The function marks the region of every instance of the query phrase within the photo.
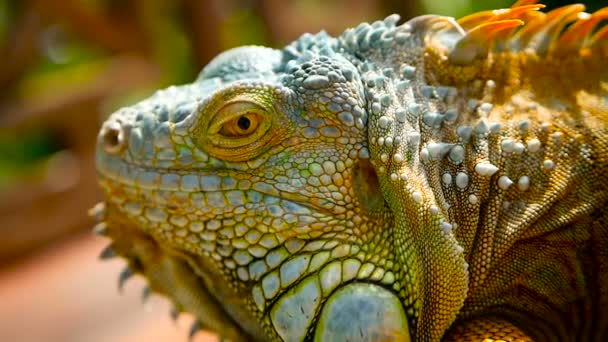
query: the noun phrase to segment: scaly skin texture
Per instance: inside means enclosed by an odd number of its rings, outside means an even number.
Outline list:
[[[606,9],[588,16],[581,6],[569,6],[543,15],[533,1],[523,0],[509,10],[477,13],[459,20],[437,16],[421,16],[397,26],[398,16],[346,30],[339,38],[308,34],[281,50],[258,47],[241,47],[221,54],[206,67],[194,83],[159,91],[148,99],[112,114],[99,133],[97,164],[105,201],[93,211],[100,221],[96,231],[113,239],[103,258],[117,254],[126,258],[130,267],[120,275],[121,283],[136,272],[147,278],[151,290],[168,296],[178,311],[193,312],[200,328],[212,330],[232,341],[347,341],[529,340],[599,341],[608,340],[608,181],[608,29],[593,30],[608,14]]]

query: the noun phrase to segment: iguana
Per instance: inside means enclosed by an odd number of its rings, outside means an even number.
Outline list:
[[[199,326],[232,341],[498,341],[608,341],[608,111],[608,27],[597,26],[608,17],[608,7],[589,15],[580,4],[543,13],[533,0],[521,0],[509,9],[480,12],[460,19],[434,15],[418,16],[398,26],[398,15],[352,28],[335,38],[323,33],[305,34],[281,50],[255,46],[240,47],[220,54],[204,68],[194,83],[158,91],[148,99],[113,113],[100,130],[97,148],[97,169],[105,200],[92,211],[100,221],[95,230],[113,240],[101,257],[121,255],[130,267],[119,276],[122,284],[131,274],[141,274],[149,281],[150,291],[168,296],[178,312],[191,312]]]

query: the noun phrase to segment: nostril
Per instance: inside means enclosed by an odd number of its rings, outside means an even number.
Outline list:
[[[113,122],[106,126],[103,130],[102,135],[102,139],[104,150],[109,153],[116,153],[120,151],[124,145],[125,141],[124,131],[119,123]]]

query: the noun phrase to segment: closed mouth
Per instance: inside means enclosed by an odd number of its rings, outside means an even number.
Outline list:
[[[185,170],[150,168],[128,163],[118,159],[110,158],[97,163],[100,184],[106,191],[110,192],[118,190],[124,193],[123,196],[141,197],[140,202],[156,202],[145,195],[154,192],[179,193],[186,194],[197,193],[204,194],[222,192],[227,194],[239,192],[244,193],[254,192],[292,202],[317,212],[335,216],[344,212],[344,208],[338,205],[329,198],[321,198],[300,188],[285,184],[275,186],[271,185],[275,180],[262,180],[255,176],[234,170],[226,171],[231,176],[224,175],[216,170],[197,169]],[[232,206],[237,206],[245,204],[238,199],[225,204]],[[155,207],[166,203],[156,203]],[[137,198],[123,198],[133,200]]]

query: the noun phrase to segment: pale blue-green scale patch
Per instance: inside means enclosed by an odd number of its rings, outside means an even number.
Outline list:
[[[262,246],[268,249],[274,248],[279,243],[276,237],[272,234],[264,234],[262,238],[259,243]]]
[[[265,308],[265,301],[264,296],[262,292],[262,289],[258,286],[254,286],[252,290],[252,294],[254,302],[257,306],[258,310],[263,312]]]
[[[162,189],[167,190],[172,190],[174,191],[179,189],[180,183],[180,176],[176,174],[163,174],[161,177],[161,183]]]
[[[321,291],[317,277],[313,275],[307,278],[283,295],[272,308],[270,316],[274,327],[278,335],[285,341],[303,341],[306,336],[308,329],[314,318],[317,310],[320,304],[321,296]]]
[[[262,287],[264,294],[265,298],[270,299],[274,297],[278,292],[280,285],[280,280],[277,272],[272,272],[264,277],[262,281]]]
[[[227,176],[222,179],[222,186],[223,190],[231,190],[235,188],[237,182],[233,177]]]
[[[200,178],[195,175],[186,175],[182,177],[182,180],[181,185],[183,190],[187,191],[191,191],[198,190],[200,187],[199,179]]]
[[[242,191],[227,191],[225,195],[227,199],[229,204],[233,206],[241,206],[245,204],[245,199],[244,195]]]
[[[280,217],[283,216],[284,212],[283,208],[281,206],[277,205],[269,205],[267,208],[268,213],[272,216],[276,217]]]
[[[300,250],[303,246],[305,242],[301,239],[293,238],[294,239],[290,239],[285,242],[285,246],[289,252],[290,254],[294,254]]]
[[[336,113],[340,112],[342,109],[341,105],[337,103],[333,102],[326,107],[331,111],[331,112]]]
[[[189,148],[185,148],[181,147],[178,149],[178,153],[176,157],[178,162],[183,166],[185,166],[190,165],[193,161],[194,160],[192,152]]]
[[[222,193],[218,192],[210,192],[205,194],[206,196],[207,202],[210,207],[217,208],[222,208],[226,207],[227,204],[225,199]]]
[[[248,191],[245,193],[247,198],[246,203],[253,204],[260,203],[263,199],[264,196],[261,193],[257,191]]]
[[[309,171],[313,174],[311,175],[317,176],[321,175],[323,172],[322,166],[320,164],[316,163],[313,163],[309,165]]]
[[[200,177],[200,181],[202,190],[205,191],[216,191],[220,190],[221,186],[221,181],[220,177],[213,175],[205,175]]]
[[[165,222],[167,219],[167,213],[162,210],[163,209],[153,208],[149,208],[144,211],[146,218],[153,222]]]
[[[140,203],[136,202],[130,202],[125,204],[124,203],[123,210],[125,211],[131,215],[134,216],[141,215],[142,210],[144,206]]]
[[[315,271],[325,264],[329,259],[330,253],[329,251],[323,251],[314,255],[310,263],[308,271],[311,272]]]
[[[164,150],[160,150],[156,156],[158,160],[170,161],[174,161],[176,158],[176,154],[174,150],[170,149],[162,149]]]
[[[320,273],[320,280],[324,295],[329,293],[338,286],[341,280],[341,265],[339,261],[335,261],[328,265],[323,268]]]
[[[375,266],[371,263],[367,263],[363,265],[362,266],[359,270],[358,275],[357,273],[357,278],[362,279],[368,278],[372,273],[375,268]]]
[[[310,255],[300,255],[283,264],[280,269],[281,285],[284,287],[288,286],[294,282],[297,279],[302,276],[304,272],[307,268],[310,260]]]
[[[248,252],[239,250],[239,251],[236,252],[233,257],[237,264],[242,265],[246,265],[250,263],[253,258]]]
[[[340,130],[339,130],[335,127],[324,127],[320,129],[321,134],[327,137],[338,138],[341,134]]]
[[[361,265],[360,261],[356,259],[347,259],[343,264],[343,276],[342,274],[343,281],[347,281],[352,279],[356,277],[358,271]]]
[[[377,285],[364,283],[354,283],[339,289],[328,299],[320,315],[315,332],[315,341],[410,341],[409,328],[406,314],[399,298],[391,292]]]
[[[248,248],[248,252],[252,255],[257,258],[261,258],[265,256],[267,252],[267,249],[260,246],[254,245],[255,246],[251,246]]]
[[[249,265],[249,273],[250,277],[252,280],[256,280],[260,279],[263,274],[267,272],[268,268],[265,262],[261,260],[259,260],[254,262]]]
[[[143,171],[145,172],[138,173],[136,176],[136,183],[141,186],[156,186],[160,182],[161,176],[159,173],[151,171]]]
[[[237,235],[240,235],[241,230],[243,234],[246,233],[245,238],[249,243],[253,244],[258,242],[261,236],[260,232],[258,230],[254,229],[249,229],[245,226],[239,230],[240,225],[239,227],[237,224]]]
[[[276,267],[284,260],[289,256],[289,254],[285,248],[281,246],[281,248],[274,250],[269,253],[268,254],[265,259],[268,266],[272,268]]]

